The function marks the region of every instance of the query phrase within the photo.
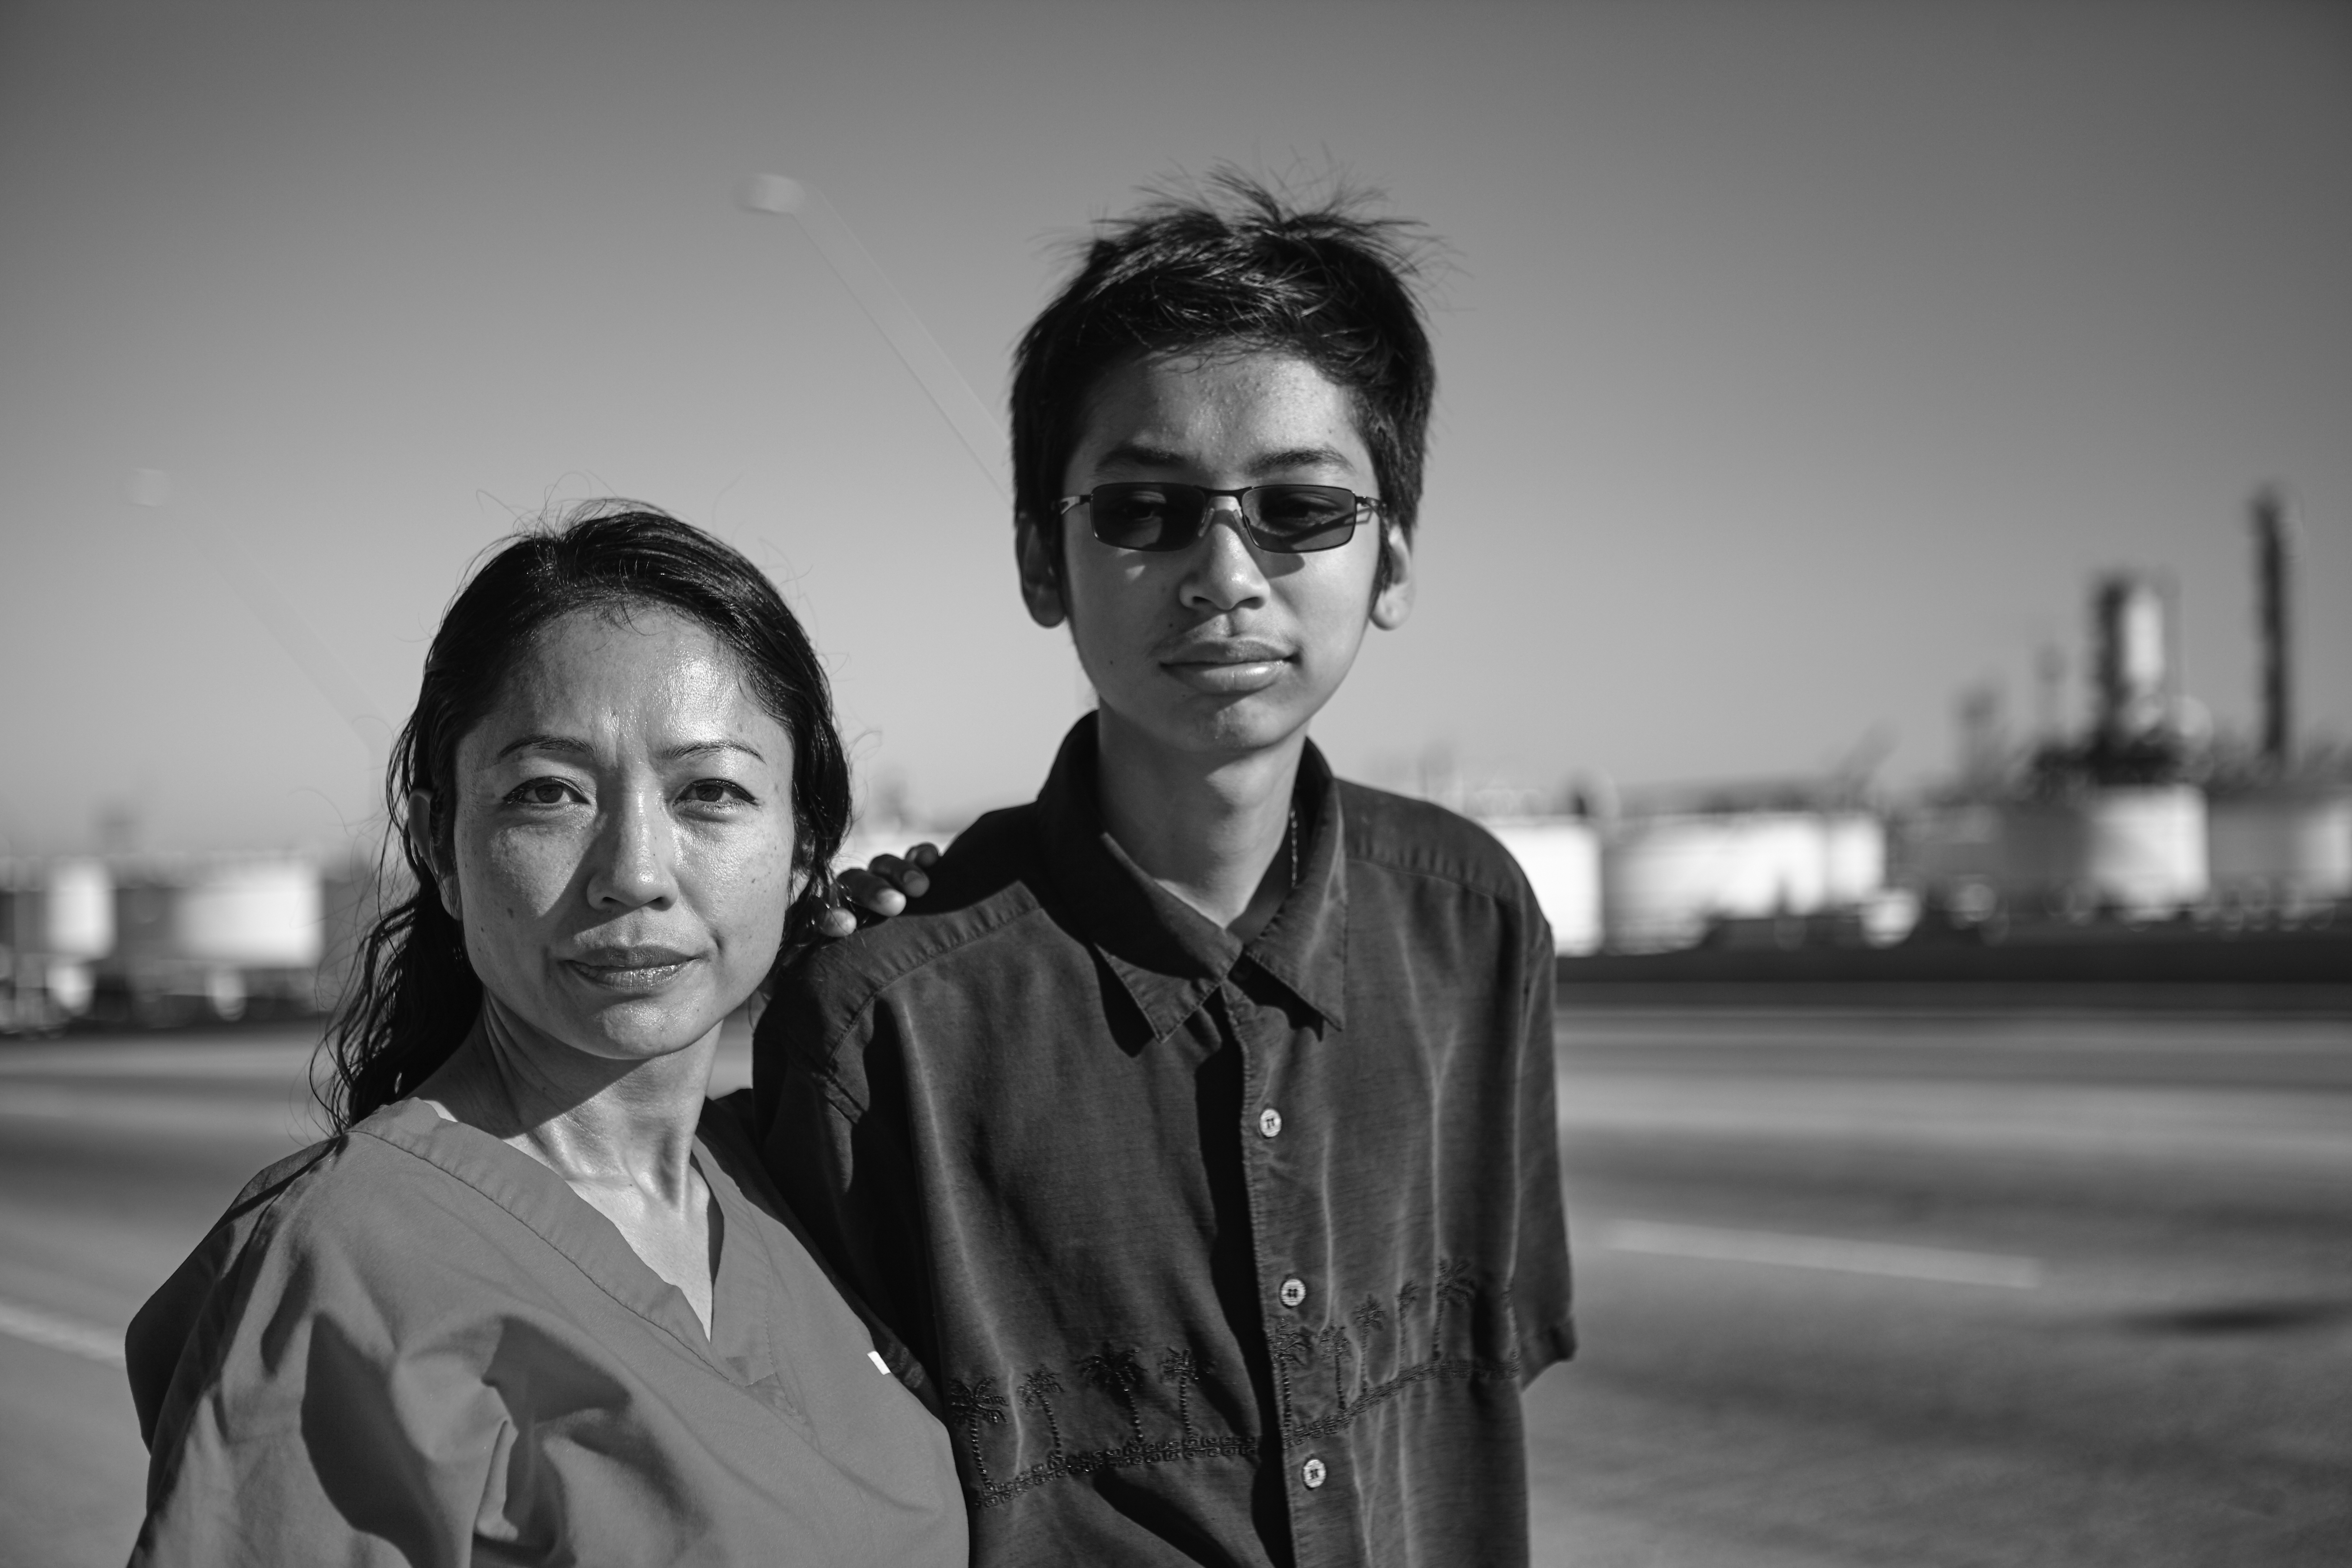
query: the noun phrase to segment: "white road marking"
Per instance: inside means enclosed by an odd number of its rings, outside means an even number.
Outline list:
[[[0,1054],[0,1077],[63,1075],[72,1077],[257,1078],[274,1089],[288,1079],[299,1078],[315,1055],[313,1044],[303,1042],[213,1042],[166,1037],[132,1044],[28,1044],[12,1041]]]
[[[1969,1155],[2011,1152],[2074,1159],[2147,1161],[2171,1166],[2185,1159],[2352,1173],[2352,1096],[2295,1089],[2128,1086],[2024,1082],[1937,1082],[1892,1079],[1688,1076],[1580,1070],[1562,1078],[1557,1113],[1563,1136],[1582,1140],[1597,1135],[1832,1144]]]
[[[1618,1221],[1602,1226],[1598,1242],[1607,1250],[1658,1256],[1801,1268],[1914,1279],[2016,1289],[2034,1289],[2042,1283],[2042,1264],[2032,1258],[1985,1254],[1902,1245],[1638,1221]]]
[[[37,1309],[0,1300],[0,1332],[119,1368],[125,1362],[121,1334]]]
[[[286,1141],[290,1151],[324,1137],[315,1109],[299,1105],[290,1090],[263,1099],[235,1099],[200,1095],[101,1090],[35,1084],[10,1084],[0,1088],[0,1117],[81,1123],[130,1131],[194,1135],[262,1138]]]

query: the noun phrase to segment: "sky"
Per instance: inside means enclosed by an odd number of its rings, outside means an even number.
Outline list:
[[[550,505],[617,493],[716,530],[772,572],[828,658],[864,787],[946,821],[1032,795],[1085,694],[1064,634],[1034,627],[1018,600],[1005,502],[802,227],[735,204],[744,176],[778,173],[818,186],[969,384],[1001,417],[1010,346],[1064,272],[1066,245],[1152,180],[1226,162],[1298,179],[1341,171],[1445,241],[1430,305],[1441,376],[1411,624],[1378,634],[1314,732],[1342,773],[1398,787],[1437,774],[1540,788],[1808,774],[1874,755],[1891,786],[1915,787],[1953,766],[1955,694],[1990,680],[2029,724],[2037,647],[2063,647],[2078,715],[2088,580],[2101,569],[2161,569],[2179,584],[2186,688],[2229,730],[2254,722],[2248,496],[2278,483],[2296,518],[2304,730],[2352,735],[2352,11],[2326,3],[1706,3],[671,5],[4,4],[0,38],[0,854],[67,853],[113,831],[150,848],[331,847],[380,827],[377,772],[442,606],[484,549]]]

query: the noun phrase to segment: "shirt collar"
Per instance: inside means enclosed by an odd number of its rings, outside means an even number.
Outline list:
[[[614,1300],[662,1330],[698,1357],[730,1370],[737,1381],[753,1384],[774,1375],[780,1362],[766,1327],[774,1270],[758,1273],[743,1249],[761,1246],[751,1202],[697,1132],[695,1163],[722,1212],[723,1239],[713,1292],[713,1322],[708,1334],[681,1291],[646,1265],[610,1218],[586,1202],[556,1173],[487,1131],[444,1117],[424,1101],[411,1097],[381,1109],[353,1128],[430,1163],[478,1193],[546,1241]],[[705,1104],[704,1119],[726,1114]]]
[[[1051,881],[1076,917],[1076,931],[1118,979],[1158,1040],[1181,1026],[1244,957],[1335,1027],[1344,1028],[1346,894],[1341,811],[1336,780],[1311,741],[1304,748],[1294,798],[1306,840],[1299,858],[1299,879],[1265,929],[1244,944],[1157,884],[1112,837],[1103,824],[1097,790],[1097,717],[1089,712],[1066,735],[1037,803],[1043,860]]]

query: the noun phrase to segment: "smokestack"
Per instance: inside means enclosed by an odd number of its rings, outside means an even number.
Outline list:
[[[2095,732],[2110,745],[2119,744],[2169,729],[2171,721],[2169,616],[2162,590],[2155,581],[2137,574],[2117,573],[2099,578],[2093,593]]]
[[[2284,503],[2276,489],[2266,486],[2252,498],[2252,517],[2255,545],[2258,634],[2260,656],[2260,742],[2262,760],[2273,773],[2284,773],[2291,760],[2292,732],[2291,612],[2291,554]]]
[[[2063,742],[2063,686],[2067,666],[2065,652],[2054,642],[2046,642],[2039,648],[2035,663],[2036,696],[2036,734],[2039,744],[2054,747]]]

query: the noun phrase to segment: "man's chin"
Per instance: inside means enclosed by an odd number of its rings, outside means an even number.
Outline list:
[[[1196,696],[1171,711],[1158,712],[1139,721],[1133,715],[1116,711],[1106,702],[1104,711],[1109,728],[1129,731],[1156,749],[1186,754],[1238,757],[1277,748],[1295,739],[1305,728],[1312,710],[1302,711],[1295,701],[1279,700],[1264,692],[1214,699]]]

